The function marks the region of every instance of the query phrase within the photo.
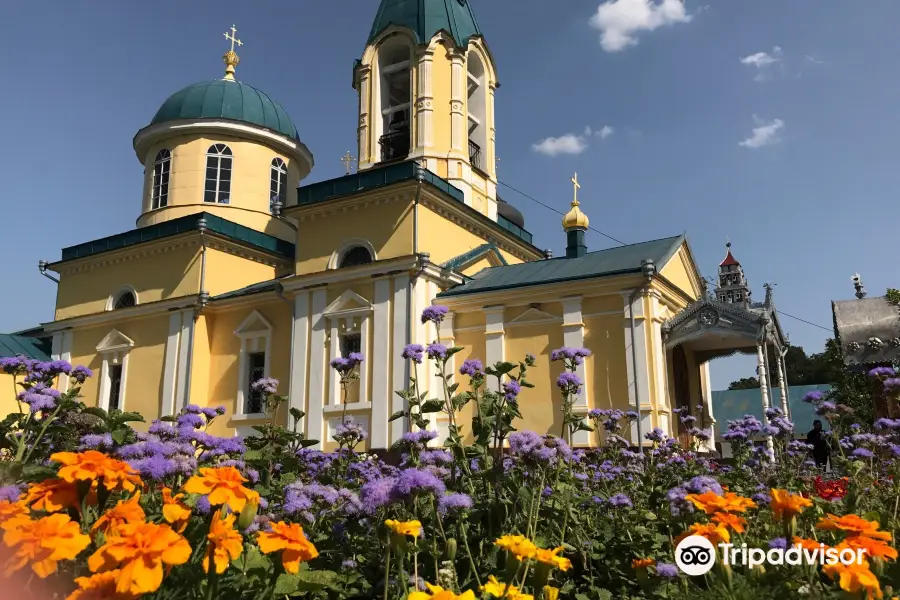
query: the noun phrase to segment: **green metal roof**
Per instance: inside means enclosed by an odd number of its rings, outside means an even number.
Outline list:
[[[713,415],[717,422],[716,429],[716,437],[721,438],[722,434],[727,431],[727,421],[739,420],[745,415],[751,415],[765,423],[762,405],[760,388],[751,389],[712,391],[712,409]],[[827,393],[832,388],[827,383],[817,385],[800,385],[788,387],[788,396],[792,422],[795,424],[795,433],[800,436],[804,436],[812,427],[812,422],[817,419],[825,420],[815,414],[813,405],[802,402],[802,398],[809,392],[816,391]],[[773,406],[781,407],[780,389],[774,385],[770,390]]]
[[[464,48],[472,36],[481,35],[469,0],[381,0],[367,43],[371,43],[387,26],[394,25],[408,28],[414,33],[419,44],[427,44],[439,31],[444,31],[451,35],[457,46]]]
[[[62,260],[67,261],[85,257],[191,231],[198,231],[198,223],[201,218],[206,220],[208,231],[247,245],[292,259],[296,256],[294,244],[205,212],[200,212],[172,220],[69,247],[62,249]]]
[[[11,334],[0,334],[0,358],[22,355],[28,358],[46,361],[50,361],[50,346],[43,340],[38,338],[22,336]]]
[[[456,296],[464,294],[479,293],[526,286],[640,272],[642,259],[652,259],[660,269],[678,249],[684,241],[684,235],[623,246],[588,253],[581,257],[571,258],[563,257],[484,269],[467,282],[439,294],[440,297]]]
[[[249,285],[239,289],[223,293],[212,297],[211,300],[212,302],[242,297],[264,292],[272,291],[278,288],[278,284],[281,278],[278,278]]]
[[[299,139],[298,131],[291,119],[281,105],[260,90],[237,81],[221,79],[211,81],[199,82],[184,88],[170,96],[158,110],[151,123],[155,124],[184,119],[226,119],[245,122],[260,126],[295,139]]]
[[[498,258],[504,265],[508,264],[506,260],[500,252],[497,246],[493,243],[485,243],[457,256],[456,256],[445,262],[442,266],[449,269],[454,269],[460,266],[468,263],[490,253],[495,253]]]

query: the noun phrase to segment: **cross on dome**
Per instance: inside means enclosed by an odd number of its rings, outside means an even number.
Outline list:
[[[239,64],[240,60],[234,49],[236,43],[238,47],[243,46],[243,42],[240,39],[236,38],[236,27],[232,24],[231,31],[231,36],[227,31],[224,34],[225,39],[231,42],[230,50],[227,51],[223,56],[223,60],[226,66],[226,70],[224,78],[227,80],[234,80],[235,67]]]

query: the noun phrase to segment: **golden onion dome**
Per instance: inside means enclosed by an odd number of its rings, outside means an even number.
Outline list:
[[[567,231],[573,229],[588,229],[589,225],[589,219],[586,214],[581,211],[579,201],[576,199],[572,201],[570,211],[563,217],[562,222],[563,228]]]

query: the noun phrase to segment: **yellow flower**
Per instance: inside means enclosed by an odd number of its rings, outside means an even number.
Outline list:
[[[29,508],[22,501],[12,502],[5,500],[0,500],[0,524],[8,520],[21,516],[30,514]]]
[[[632,559],[632,569],[638,570],[639,569],[646,569],[651,566],[652,566],[657,562],[651,558],[646,558],[642,559]]]
[[[731,492],[725,492],[722,496],[710,491],[701,494],[690,494],[686,496],[686,499],[692,502],[696,508],[703,510],[707,514],[713,514],[719,512],[730,512],[741,513],[746,512],[747,509],[756,507],[755,502],[751,499],[740,496]]]
[[[715,513],[711,520],[715,523],[724,527],[729,527],[737,533],[744,533],[746,530],[747,521],[743,518],[730,513]]]
[[[239,557],[243,548],[243,537],[233,528],[236,517],[233,513],[222,519],[220,509],[213,518],[207,538],[208,540],[206,552],[203,562],[204,571],[208,573],[210,556],[212,555],[216,570],[219,575],[224,572],[232,560]]]
[[[798,494],[793,494],[786,490],[775,489],[771,489],[771,501],[770,506],[776,519],[782,519],[787,520],[792,518],[804,509],[813,505],[812,500],[803,497]]]
[[[178,533],[182,533],[187,525],[192,511],[180,500],[185,496],[182,494],[172,495],[170,488],[164,487],[162,490],[162,497],[163,501],[162,514],[166,521],[171,524],[173,529]]]
[[[510,584],[507,589],[507,584],[498,581],[494,575],[490,575],[488,581],[481,587],[481,591],[489,594],[499,599],[512,600],[525,600],[533,598],[530,595],[522,594],[516,586]]]
[[[98,531],[108,535],[114,534],[117,528],[122,525],[128,523],[140,523],[145,521],[146,517],[145,513],[139,504],[140,491],[131,498],[127,500],[119,501],[116,506],[106,511],[94,524],[91,529],[91,534],[95,535]]]
[[[121,594],[116,591],[116,586],[120,573],[119,569],[96,574],[89,577],[81,577],[75,578],[75,582],[79,587],[68,596],[65,600],[132,600],[137,597],[132,594]]]
[[[520,560],[531,558],[535,554],[537,547],[533,542],[524,536],[520,535],[506,535],[494,541],[494,544],[503,549],[513,554]]]
[[[6,561],[5,572],[7,577],[25,566],[30,565],[35,574],[44,579],[55,572],[59,561],[75,559],[90,543],[90,538],[80,532],[80,525],[64,514],[53,514],[34,521],[22,515],[2,524],[4,530],[3,543],[13,551],[12,556]]]
[[[559,588],[553,587],[548,585],[543,587],[543,600],[558,600],[559,592]]]
[[[394,534],[402,536],[404,535],[416,538],[421,535],[422,529],[421,521],[415,520],[403,522],[389,519],[384,522],[391,530]]]
[[[891,541],[891,533],[879,530],[879,523],[876,521],[868,521],[854,514],[845,515],[840,517],[829,513],[825,518],[819,521],[816,525],[817,528],[825,530],[841,530],[846,532],[850,535],[864,536],[885,541]]]
[[[307,539],[301,526],[296,523],[277,522],[272,524],[272,530],[268,532],[260,532],[257,537],[257,541],[260,551],[267,554],[282,550],[282,564],[287,572],[295,574],[299,571],[300,563],[314,559],[318,556],[318,552],[314,545]]]
[[[258,493],[243,486],[243,483],[247,481],[234,466],[212,468],[201,468],[198,475],[191,477],[184,486],[184,492],[204,495],[208,495],[208,500],[213,507],[225,504],[234,512],[239,513],[248,501],[258,503],[260,498]]]
[[[868,563],[855,563],[845,564],[838,562],[834,564],[826,565],[822,568],[823,573],[829,576],[833,581],[837,581],[841,589],[847,592],[861,595],[864,591],[866,599],[882,598],[883,596],[877,577],[870,571]]]
[[[446,590],[441,587],[427,583],[425,584],[429,591],[425,592],[418,591],[412,592],[407,596],[407,600],[476,600],[474,593],[470,590],[466,591],[459,595],[454,594],[451,590]]]
[[[554,549],[536,549],[536,550],[532,558],[541,563],[547,564],[560,569],[565,572],[572,567],[571,561],[567,558],[557,556],[563,551],[563,547],[558,547]]]
[[[61,511],[67,508],[79,508],[79,495],[75,484],[59,479],[48,479],[42,482],[33,484],[27,489],[21,502],[30,506],[33,510],[51,513]]]
[[[115,569],[121,570],[116,586],[117,593],[138,595],[156,591],[162,583],[164,571],[163,564],[171,566],[184,564],[190,559],[191,548],[187,540],[173,530],[166,524],[142,523],[130,523],[120,526],[88,560],[88,567],[93,572],[103,572]]]
[[[142,485],[142,481],[136,471],[126,462],[112,458],[100,452],[93,450],[88,450],[80,453],[61,452],[51,455],[50,459],[63,465],[58,472],[60,478],[70,483],[76,483],[80,481],[102,481],[104,486],[110,491],[121,490],[131,492],[138,486]]]

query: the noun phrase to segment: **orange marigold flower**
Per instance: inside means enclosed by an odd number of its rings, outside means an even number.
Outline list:
[[[156,591],[162,583],[163,575],[163,564],[172,566],[183,564],[189,560],[191,553],[191,548],[187,540],[173,530],[166,524],[142,523],[128,523],[119,527],[88,560],[88,566],[92,572],[103,572],[119,568],[121,570],[116,586],[117,593],[138,595]]]
[[[537,546],[530,540],[526,537],[521,535],[506,535],[495,540],[494,544],[503,549],[515,555],[520,560],[531,558],[537,550]]]
[[[711,520],[715,523],[731,529],[737,533],[744,533],[746,530],[747,521],[743,518],[733,514],[727,513],[715,513]]]
[[[876,558],[884,560],[896,560],[898,557],[898,551],[880,540],[874,539],[864,535],[856,535],[854,536],[849,536],[842,542],[835,547],[839,550],[848,549],[857,550],[865,550],[865,558]]]
[[[119,570],[113,570],[95,574],[89,577],[81,577],[75,578],[75,582],[79,587],[68,596],[65,600],[133,600],[137,596],[130,594],[121,594],[116,591],[117,582],[121,574]]]
[[[207,538],[208,542],[203,563],[203,570],[208,573],[210,557],[213,557],[216,573],[220,574],[224,572],[232,560],[239,557],[243,548],[243,538],[234,527],[236,515],[230,514],[223,519],[220,509],[213,518]]]
[[[81,533],[79,523],[72,521],[68,515],[57,513],[35,520],[22,516],[6,521],[3,525],[4,532],[3,541],[6,546],[13,550],[13,554],[6,563],[5,572],[7,577],[25,566],[30,565],[35,574],[44,579],[56,571],[58,562],[62,560],[72,560],[90,544],[90,537]]]
[[[776,519],[789,519],[799,513],[804,509],[813,505],[813,501],[798,494],[793,494],[786,490],[776,489],[771,489],[771,501],[770,506]]]
[[[58,512],[70,507],[79,508],[79,494],[75,485],[62,479],[48,479],[42,482],[32,484],[26,491],[21,501],[36,511],[41,511],[50,513]]]
[[[683,539],[692,535],[698,535],[706,538],[715,545],[722,543],[728,543],[730,540],[730,534],[727,528],[715,523],[706,523],[708,524],[695,523],[684,533],[675,540],[676,545]]]
[[[451,590],[446,590],[440,586],[432,585],[426,582],[425,585],[429,592],[416,591],[412,592],[408,595],[407,600],[476,600],[474,592],[470,590],[457,595]]]
[[[879,530],[880,524],[876,521],[868,521],[854,514],[845,515],[840,517],[829,513],[825,518],[821,519],[816,525],[817,528],[825,530],[841,530],[847,532],[848,535],[860,535],[875,539],[886,541],[891,541],[891,533]]]
[[[696,508],[703,510],[707,514],[713,514],[719,512],[729,512],[742,513],[751,508],[755,508],[756,504],[752,499],[740,496],[732,492],[725,492],[722,496],[710,491],[700,494],[690,494],[686,496],[686,499],[692,502]]]
[[[421,535],[422,529],[421,521],[415,520],[403,522],[390,519],[385,521],[385,523],[391,530],[394,534],[402,536],[408,536],[416,538]]]
[[[314,545],[308,540],[299,524],[295,523],[276,522],[272,524],[271,532],[260,532],[257,537],[257,541],[260,551],[267,554],[282,550],[282,564],[287,572],[295,574],[299,571],[300,563],[314,559],[318,556],[318,552]]]
[[[110,491],[123,490],[130,492],[142,484],[140,477],[134,469],[124,461],[112,458],[101,452],[93,450],[89,450],[79,453],[61,452],[51,455],[50,459],[63,465],[58,472],[60,478],[70,483],[75,483],[79,481],[102,481],[104,486]]]
[[[633,569],[645,569],[651,566],[655,565],[656,561],[651,558],[644,558],[642,559],[633,559],[631,565]]]
[[[163,501],[162,514],[166,521],[171,524],[174,530],[179,533],[183,532],[187,525],[192,511],[181,500],[185,494],[178,494],[173,496],[169,487],[162,488],[162,497]]]
[[[243,483],[247,481],[234,466],[201,468],[198,475],[192,476],[183,487],[184,491],[195,494],[208,495],[208,500],[213,507],[225,504],[234,512],[239,513],[248,501],[258,503],[260,497],[258,493],[243,486]]]
[[[139,504],[140,492],[138,492],[128,500],[119,501],[117,505],[107,510],[94,524],[91,528],[91,534],[95,535],[98,531],[103,533],[108,536],[114,534],[118,527],[127,523],[137,523],[144,522],[146,518],[145,512]]]
[[[793,545],[795,546],[799,545],[803,549],[811,551],[816,550],[824,551],[830,547],[828,545],[818,541],[810,539],[807,539],[795,536],[793,539]]]
[[[8,520],[21,516],[29,514],[29,509],[22,501],[12,502],[5,500],[0,500],[0,524]]]
[[[566,572],[573,565],[569,559],[558,555],[564,550],[561,546],[554,549],[543,549],[537,548],[532,558],[538,562],[550,565]]]
[[[867,599],[883,598],[883,596],[878,579],[870,570],[868,563],[855,563],[845,564],[838,562],[834,564],[826,565],[821,570],[833,580],[838,582],[841,589],[847,592],[860,595],[864,592]]]

